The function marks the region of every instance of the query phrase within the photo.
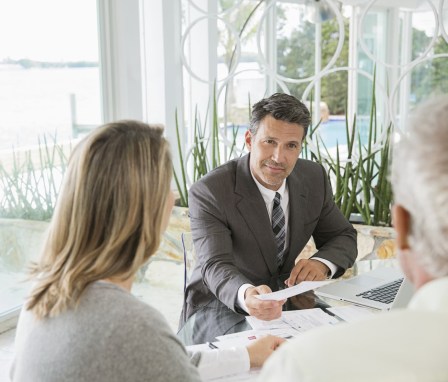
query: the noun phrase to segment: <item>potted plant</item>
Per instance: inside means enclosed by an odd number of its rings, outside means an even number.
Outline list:
[[[176,127],[177,147],[180,160],[179,173],[174,169],[173,173],[176,184],[179,197],[176,204],[181,207],[188,207],[188,190],[190,185],[187,179],[187,173],[190,172],[192,180],[190,184],[194,183],[213,169],[233,158],[239,154],[236,152],[237,138],[240,126],[231,125],[232,129],[230,138],[227,142],[228,146],[228,154],[225,156],[221,148],[227,143],[224,142],[225,130],[227,126],[219,127],[216,97],[216,93],[214,89],[212,100],[212,122],[211,127],[207,130],[207,122],[202,123],[201,119],[196,108],[195,112],[193,145],[186,155],[182,149],[181,137],[178,119],[176,111]],[[208,120],[208,109],[204,121]],[[241,154],[244,148],[244,144],[240,151]]]
[[[34,257],[39,251],[41,241],[55,207],[56,200],[67,163],[68,153],[71,148],[56,143],[56,139],[50,144],[44,136],[43,142],[39,142],[37,150],[29,150],[20,153],[13,151],[10,160],[0,163],[0,184],[1,188],[0,209],[0,240],[3,253],[0,259],[2,269],[12,271],[22,271],[27,260]]]

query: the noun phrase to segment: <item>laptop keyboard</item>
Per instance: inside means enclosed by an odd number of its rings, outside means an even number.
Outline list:
[[[361,293],[356,295],[363,298],[388,304],[394,301],[396,295],[403,281],[403,277],[383,286],[371,289],[367,291]]]

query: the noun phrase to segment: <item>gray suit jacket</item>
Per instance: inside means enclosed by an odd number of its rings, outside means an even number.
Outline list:
[[[193,240],[198,260],[187,287],[180,325],[182,326],[189,317],[202,308],[210,308],[220,305],[219,301],[234,311],[240,311],[236,305],[238,288],[247,282],[254,285],[267,284],[274,290],[278,290],[278,278],[283,274],[285,280],[294,266],[298,255],[312,235],[315,241],[319,257],[330,261],[339,267],[336,278],[353,265],[357,255],[356,232],[335,205],[327,175],[322,166],[310,161],[299,159],[287,180],[289,191],[289,243],[283,266],[279,271],[276,264],[276,246],[270,220],[262,196],[250,173],[248,155],[229,162],[213,170],[191,187],[189,195],[189,210]]]

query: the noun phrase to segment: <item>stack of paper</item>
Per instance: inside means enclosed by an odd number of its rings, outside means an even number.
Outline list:
[[[308,309],[292,311],[283,311],[281,318],[270,321],[263,321],[251,316],[245,318],[254,329],[270,331],[274,329],[293,329],[298,333],[320,326],[337,324],[339,321],[333,316],[325,312],[319,308],[314,308],[312,309]]]
[[[246,319],[253,329],[253,330],[230,334],[217,337],[217,341],[210,344],[212,348],[226,348],[240,346],[247,346],[250,342],[268,334],[287,339],[293,338],[305,331],[315,327],[326,325],[332,325],[339,322],[335,317],[328,314],[319,308],[294,311],[286,311],[282,313],[282,318],[270,321],[263,321],[251,316],[246,317]]]

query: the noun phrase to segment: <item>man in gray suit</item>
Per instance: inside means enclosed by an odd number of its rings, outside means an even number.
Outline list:
[[[225,309],[266,320],[270,320],[280,317],[284,301],[263,301],[254,297],[258,294],[268,293],[281,287],[294,285],[305,280],[323,280],[329,277],[338,277],[354,263],[357,254],[356,231],[336,207],[326,172],[322,166],[308,160],[298,159],[303,141],[310,123],[310,114],[305,105],[292,96],[277,93],[253,105],[251,122],[245,137],[246,145],[250,153],[238,159],[230,161],[210,172],[191,187],[189,195],[189,209],[193,241],[198,260],[187,287],[181,321],[181,326],[193,315],[200,313],[208,325],[218,325],[207,318],[212,312]],[[312,235],[318,251],[312,258],[294,262]],[[228,327],[217,330],[225,334]]]

